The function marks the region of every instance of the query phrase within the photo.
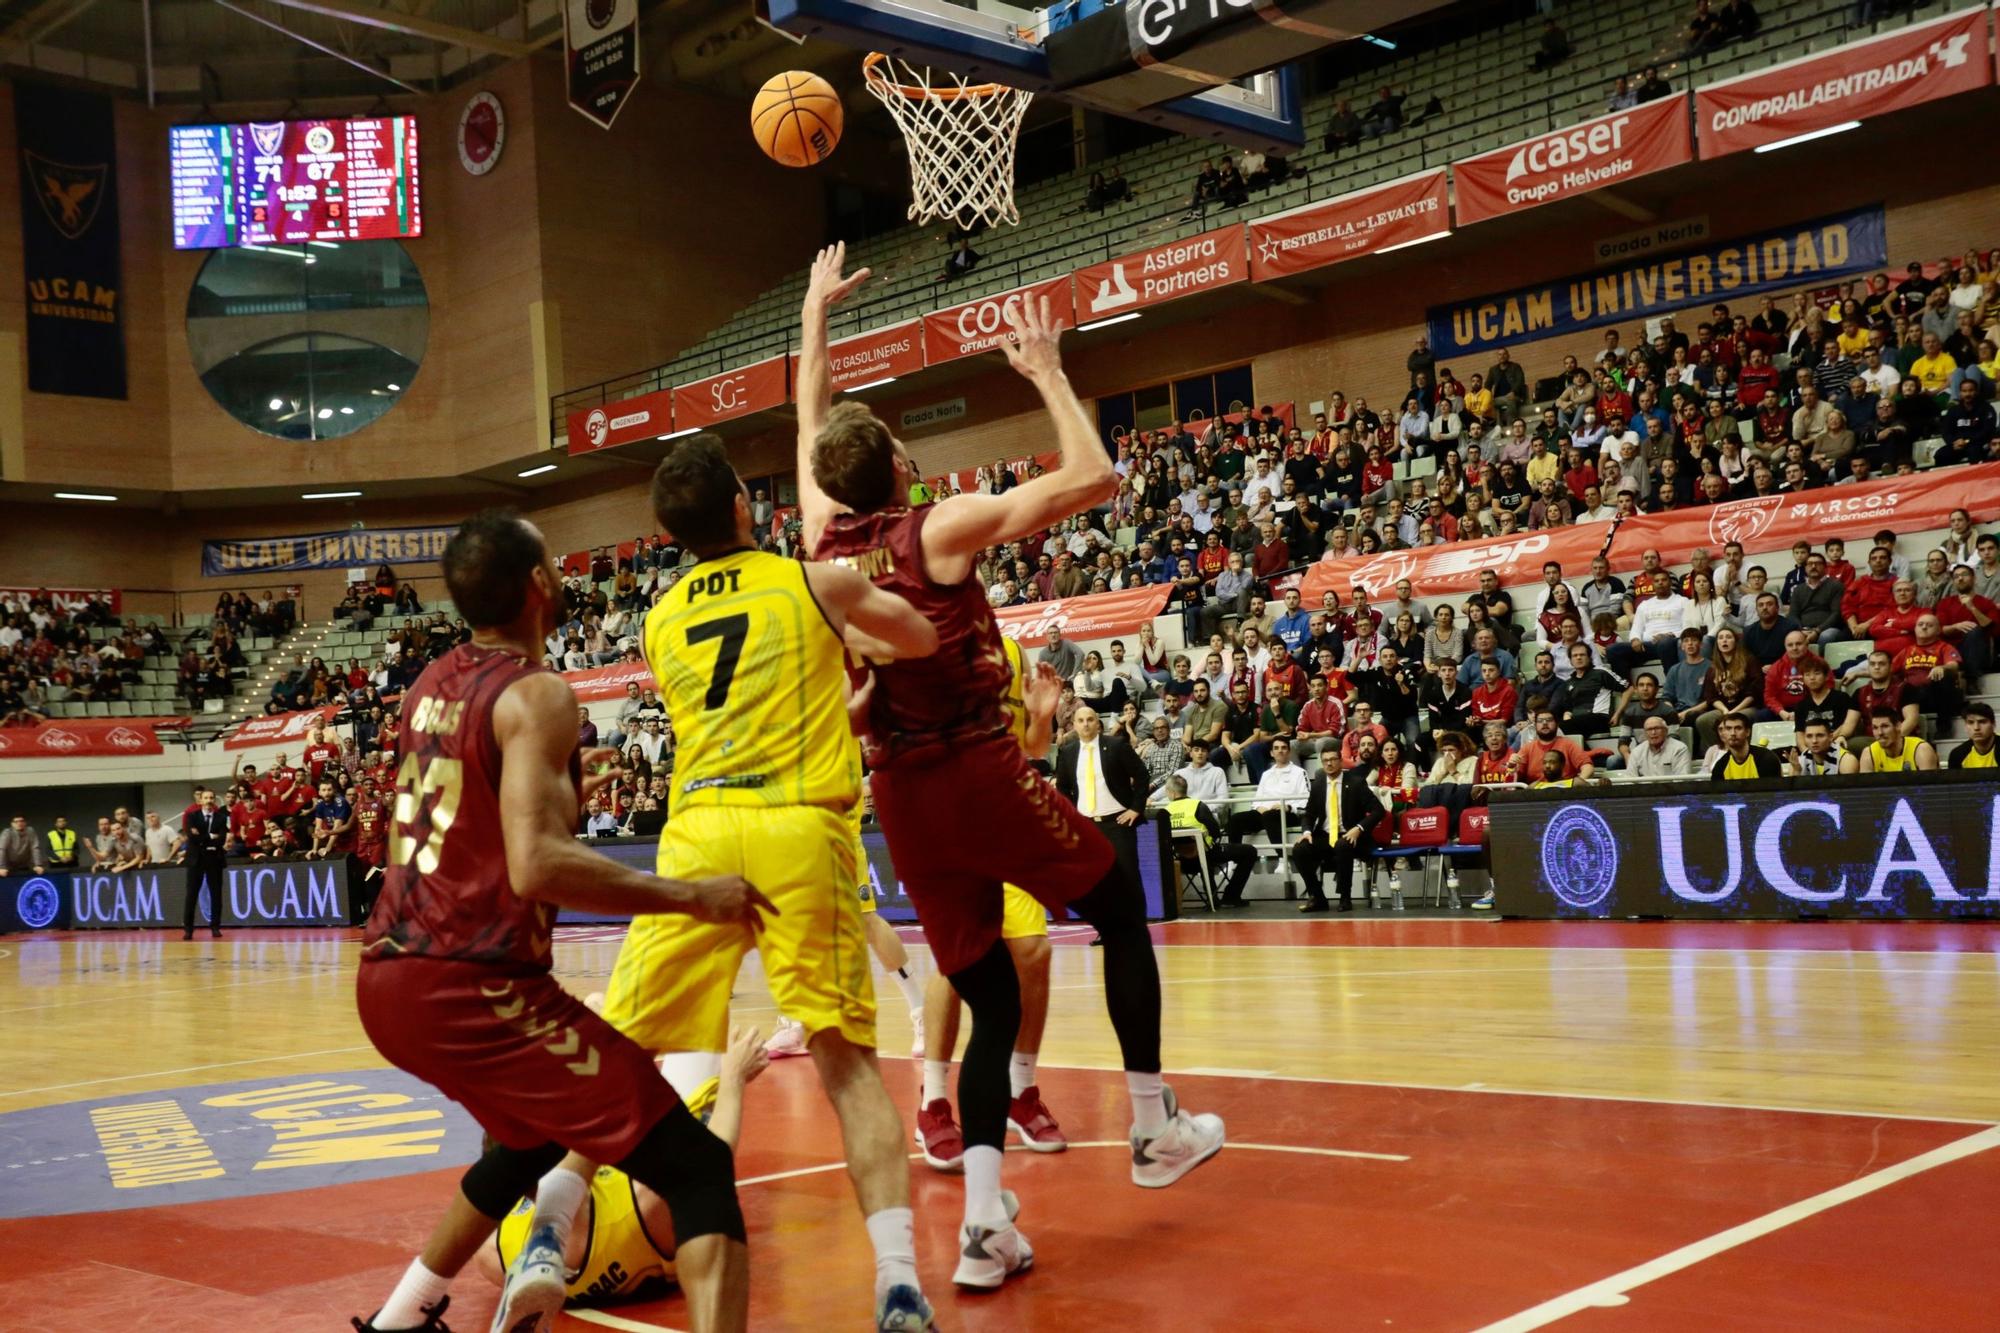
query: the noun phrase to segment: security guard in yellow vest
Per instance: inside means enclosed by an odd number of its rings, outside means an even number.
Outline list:
[[[1169,777],[1165,785],[1166,800],[1164,806],[1174,829],[1199,829],[1199,844],[1204,847],[1212,887],[1224,870],[1228,870],[1228,879],[1218,898],[1218,907],[1241,907],[1244,888],[1255,864],[1255,854],[1239,843],[1222,841],[1222,829],[1216,817],[1206,804],[1187,795],[1187,781],[1177,774]],[[1199,865],[1199,856],[1195,848],[1196,840],[1176,837],[1175,843],[1184,865]]]
[[[54,821],[54,825],[46,836],[50,851],[48,868],[52,870],[69,870],[77,867],[77,834],[68,824],[66,817],[58,815]]]

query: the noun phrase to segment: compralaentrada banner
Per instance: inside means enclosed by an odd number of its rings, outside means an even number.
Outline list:
[[[1884,209],[1874,206],[1715,243],[1606,270],[1584,272],[1506,291],[1432,307],[1427,314],[1430,346],[1439,358],[1493,349],[1524,340],[1586,330],[1613,323],[1636,322],[1692,305],[1734,301],[1762,293],[1837,278],[1885,266],[1888,254]]]
[[[1489,830],[1497,910],[1506,916],[1614,919],[1636,917],[1735,919],[1813,916],[1886,919],[2000,919],[2000,769],[1927,773],[1827,779],[1779,779],[1742,783],[1701,781],[1633,785],[1581,793],[1571,788],[1495,796]]]
[[[432,563],[438,561],[455,528],[448,526],[364,529],[297,535],[205,540],[202,559],[203,576],[217,577],[409,563]]]

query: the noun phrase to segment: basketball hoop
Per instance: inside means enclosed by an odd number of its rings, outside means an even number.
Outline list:
[[[904,136],[910,161],[912,201],[906,216],[920,224],[945,218],[968,230],[978,223],[1020,222],[1014,199],[1014,164],[1019,130],[1033,94],[996,83],[973,83],[947,71],[934,71],[878,52],[867,55],[862,68],[868,90],[889,109]]]

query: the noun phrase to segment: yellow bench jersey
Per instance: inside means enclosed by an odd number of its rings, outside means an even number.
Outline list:
[[[1002,643],[1010,674],[1004,700],[1004,712],[1007,719],[1009,732],[1019,744],[1025,745],[1028,735],[1030,720],[1025,703],[1025,675],[1029,668],[1022,650],[1016,640],[1003,634]],[[1045,755],[1029,756],[1035,759],[1046,759]]]
[[[844,648],[809,589],[801,563],[767,553],[742,551],[703,561],[690,569],[646,616],[644,651],[677,740],[669,813],[698,806],[816,805],[845,810],[859,799],[859,747],[850,730],[845,705]]]

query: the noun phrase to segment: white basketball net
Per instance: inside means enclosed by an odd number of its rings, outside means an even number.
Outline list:
[[[978,223],[1020,222],[1014,199],[1014,167],[1018,133],[1033,94],[994,83],[975,84],[951,72],[913,65],[895,57],[873,53],[864,62],[865,81],[870,92],[889,109],[905,139],[910,163],[912,200],[906,216],[920,224],[946,218],[967,229]]]

